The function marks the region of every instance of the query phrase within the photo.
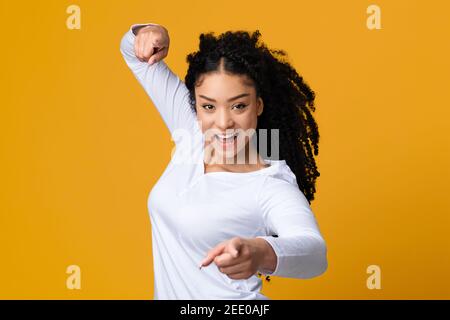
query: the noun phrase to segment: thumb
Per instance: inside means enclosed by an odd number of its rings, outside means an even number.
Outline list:
[[[235,258],[237,258],[239,254],[239,251],[242,245],[242,242],[240,238],[234,238],[229,242],[228,246],[227,251],[231,253],[231,255]]]
[[[157,49],[153,52],[155,52],[150,58],[148,62],[151,65],[159,61],[165,57],[167,50],[167,48],[163,48],[161,49]]]

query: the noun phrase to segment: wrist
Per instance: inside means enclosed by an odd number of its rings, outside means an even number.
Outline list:
[[[138,26],[134,28],[133,29],[133,33],[137,36],[140,30],[145,28],[149,26],[147,25],[141,25],[143,26]]]
[[[258,271],[264,274],[270,274],[274,272],[277,264],[277,256],[271,245],[265,239],[261,238],[253,238],[254,242],[258,252],[259,260]]]

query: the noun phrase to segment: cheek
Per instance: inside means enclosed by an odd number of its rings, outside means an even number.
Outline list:
[[[197,112],[197,120],[199,123],[203,133],[205,133],[205,131],[211,128],[213,124],[210,118],[204,115],[200,112]]]
[[[244,129],[249,129],[251,128],[256,129],[257,123],[257,117],[256,117],[252,114],[245,117],[241,118],[239,122],[239,126]]]

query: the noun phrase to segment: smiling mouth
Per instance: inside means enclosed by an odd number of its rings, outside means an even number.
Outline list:
[[[236,143],[238,135],[240,134],[236,133],[235,134],[226,136],[223,136],[215,134],[214,137],[214,141],[215,141],[225,148],[233,146]]]

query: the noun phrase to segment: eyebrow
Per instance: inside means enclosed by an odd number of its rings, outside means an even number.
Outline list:
[[[244,93],[239,95],[238,95],[227,100],[229,101],[226,102],[230,102],[239,98],[247,96],[251,96],[250,95],[249,93]],[[199,95],[199,97],[201,97],[205,99],[213,102],[217,102],[217,101],[211,98],[207,97],[203,95]]]

